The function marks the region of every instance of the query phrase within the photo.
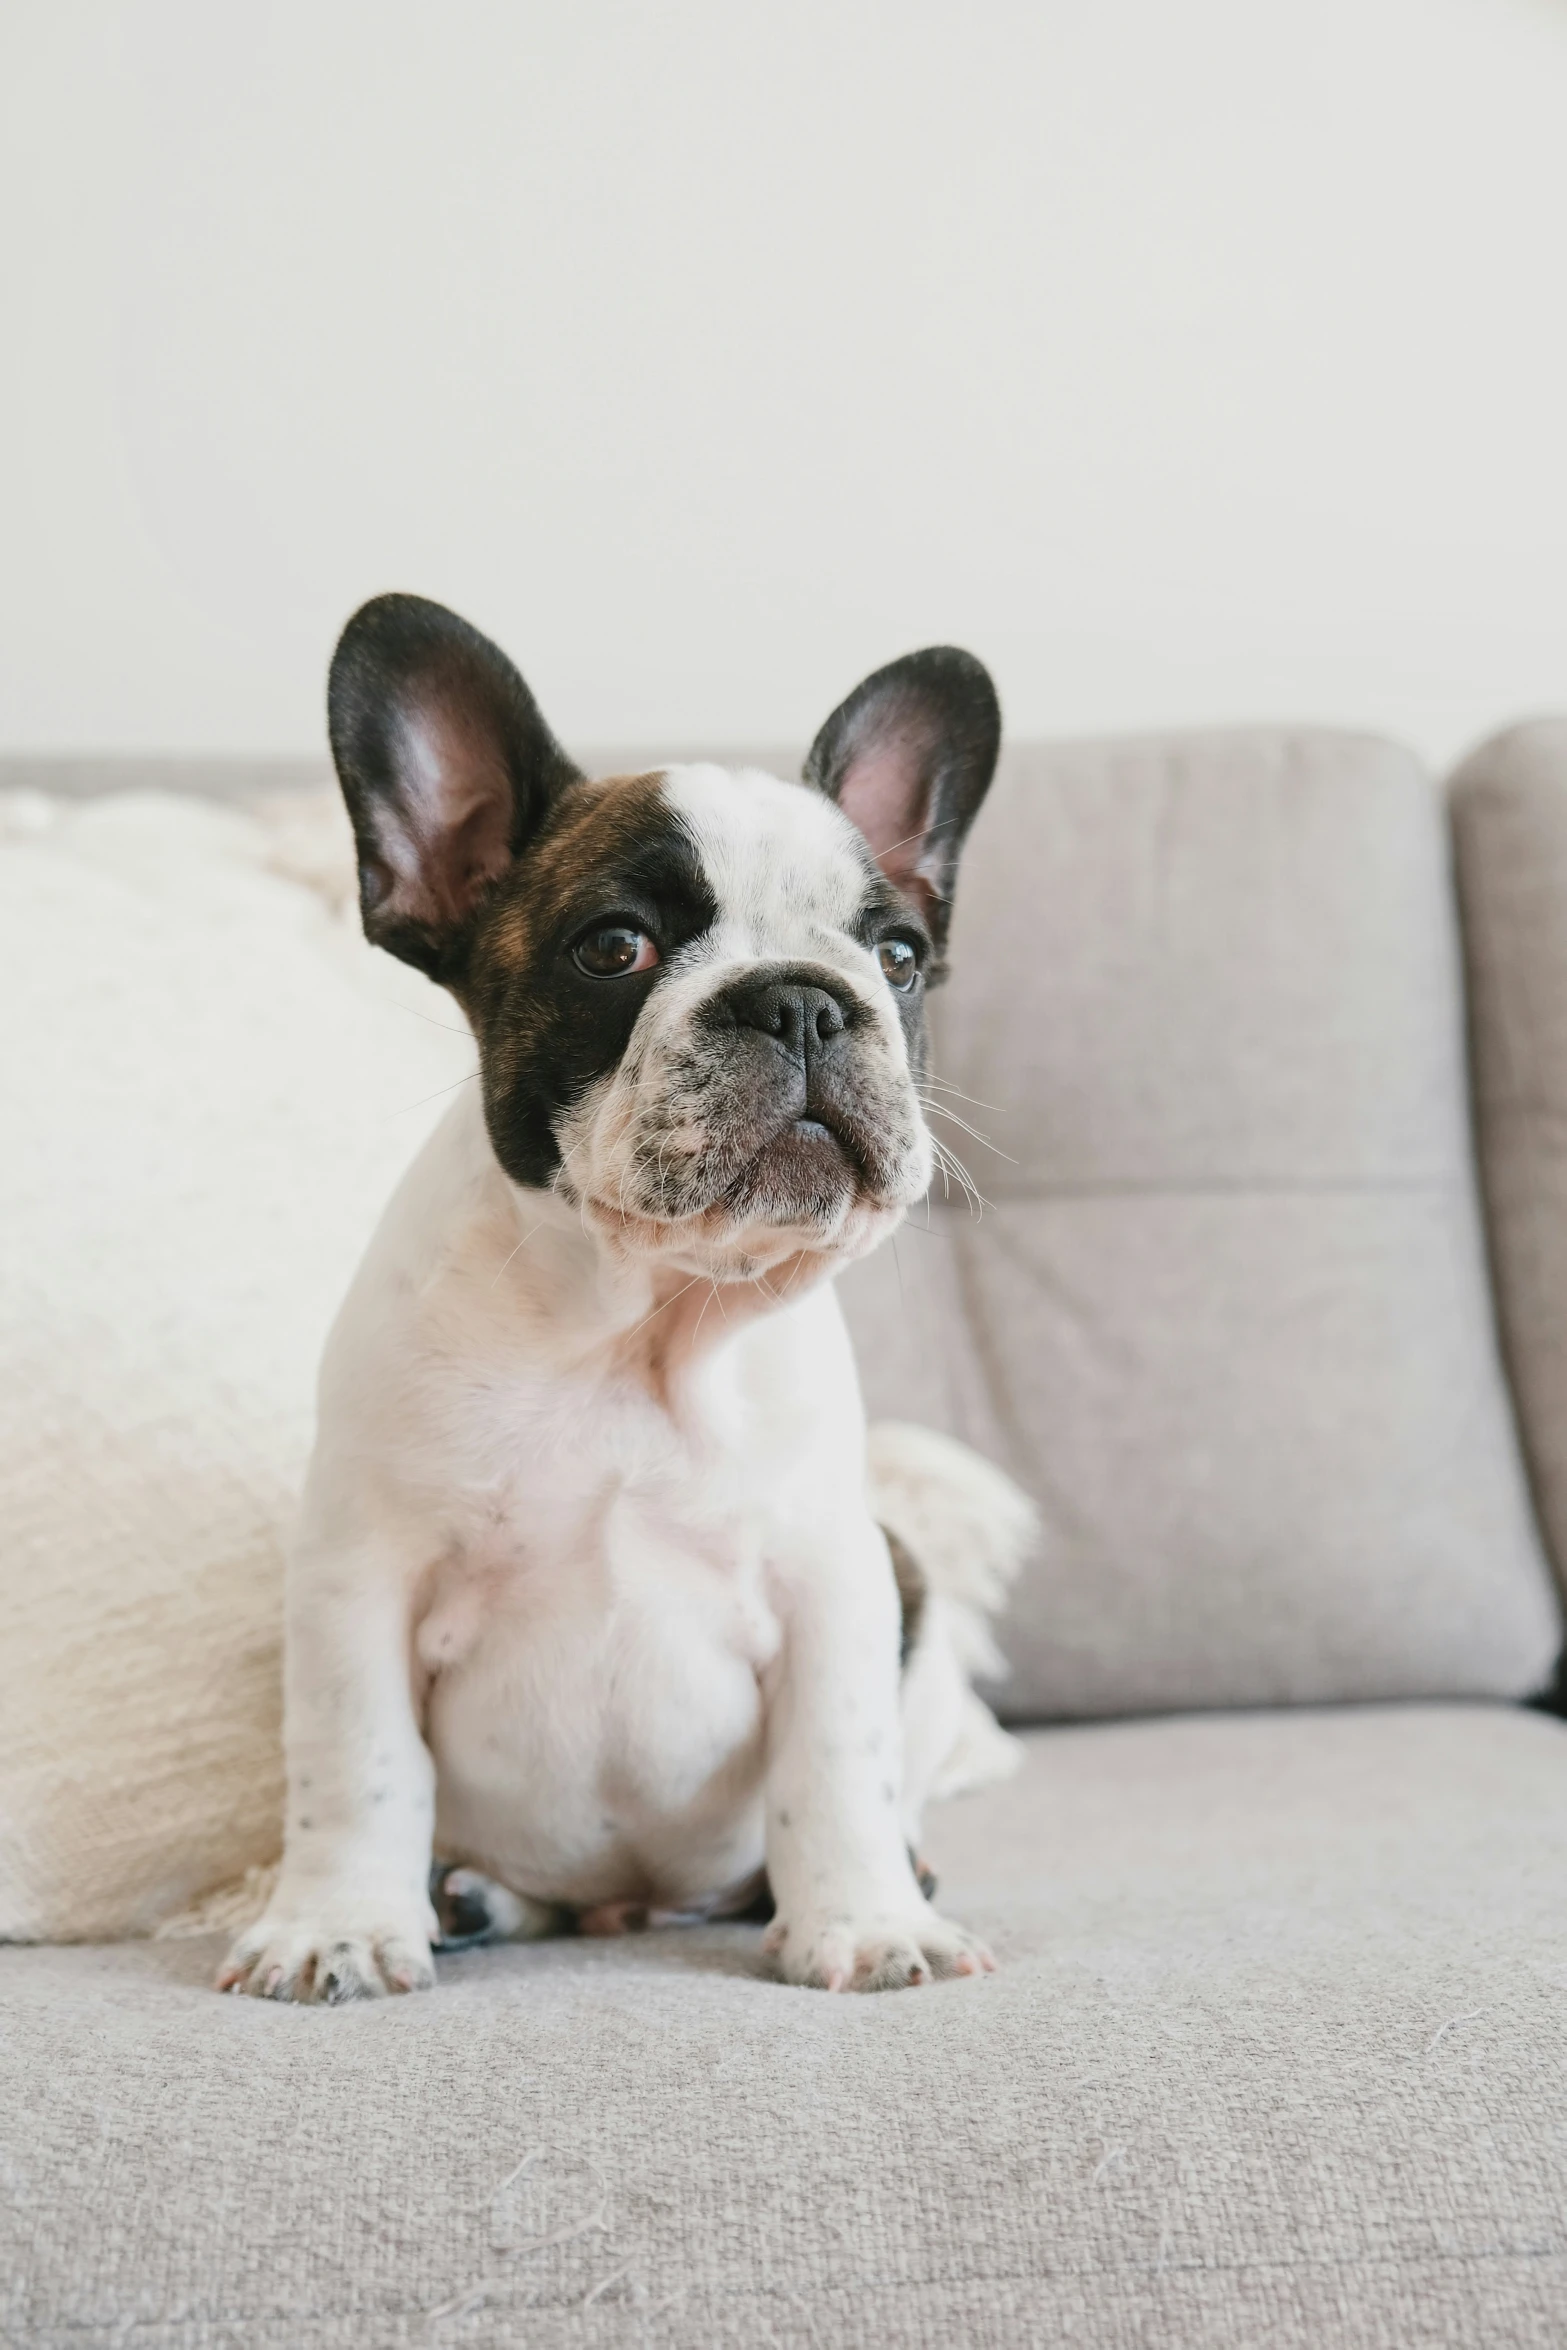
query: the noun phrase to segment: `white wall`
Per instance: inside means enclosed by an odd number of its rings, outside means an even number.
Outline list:
[[[0,50],[0,749],[315,749],[323,665],[338,623],[365,593],[400,584],[452,601],[509,645],[567,738],[597,742],[799,738],[862,670],[920,640],[967,641],[996,667],[1015,732],[1067,732],[1207,719],[1323,717],[1399,730],[1439,756],[1520,710],[1567,705],[1567,0],[419,0],[53,0],[6,10]]]

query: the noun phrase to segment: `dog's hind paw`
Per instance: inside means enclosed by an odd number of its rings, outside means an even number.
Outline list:
[[[515,1892],[473,1868],[436,1863],[431,1870],[430,1897],[438,1925],[436,1948],[447,1953],[490,1941],[537,1939],[561,1931],[562,1915],[555,1907]]]

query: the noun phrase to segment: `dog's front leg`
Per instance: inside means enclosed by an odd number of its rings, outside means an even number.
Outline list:
[[[265,1915],[237,1940],[218,1977],[218,1987],[281,2000],[337,2002],[426,1987],[435,1979],[429,1950],[436,1923],[428,1899],[435,1771],[415,1718],[410,1657],[410,1577],[378,1547],[318,1550],[306,1543],[290,1567],[284,1704],[288,1791],[284,1862]]]
[[[769,1675],[765,1853],[777,1914],[768,1942],[789,1982],[829,1989],[881,1990],[919,1984],[935,1976],[978,1974],[995,1964],[982,1944],[933,1910],[918,1887],[901,1829],[898,1597],[886,1542],[869,1518],[787,1565],[779,1577],[785,1643]]]

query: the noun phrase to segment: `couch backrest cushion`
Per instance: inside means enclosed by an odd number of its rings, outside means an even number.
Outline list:
[[[1409,755],[1379,742],[1327,733],[1238,733],[1013,754],[975,833],[960,884],[951,980],[935,1014],[937,1100],[999,1147],[935,1118],[988,1202],[971,1215],[958,1189],[843,1283],[873,1412],[935,1422],[1000,1459],[1039,1502],[1047,1539],[1005,1634],[1013,1672],[1002,1701],[1016,1717],[1400,1696],[1525,1694],[1548,1677],[1560,1635],[1496,1348],[1472,1172],[1456,935],[1441,798]]]
[[[1512,1377],[1540,1520],[1559,1575],[1567,1585],[1567,719],[1518,726],[1475,751],[1453,778],[1452,809],[1469,994],[1477,1127],[1504,1348]]]

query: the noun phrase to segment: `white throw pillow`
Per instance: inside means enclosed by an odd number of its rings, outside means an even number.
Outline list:
[[[451,1000],[359,939],[345,822],[328,794],[245,813],[171,795],[129,794],[82,804],[0,794],[0,969],[5,1142],[0,1159],[0,1939],[72,1939],[144,1932],[208,1888],[274,1856],[281,1836],[280,1630],[282,1553],[312,1433],[314,1370],[325,1332],[382,1203],[476,1054]]]

